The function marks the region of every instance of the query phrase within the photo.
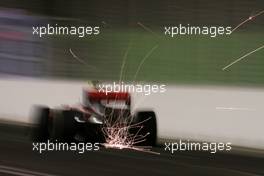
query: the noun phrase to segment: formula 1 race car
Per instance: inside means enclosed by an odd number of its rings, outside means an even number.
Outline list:
[[[116,140],[116,137],[124,141],[122,142],[129,142],[125,140],[130,140],[130,144],[137,145],[152,146],[156,145],[157,133],[156,114],[152,111],[141,111],[133,113],[131,111],[131,95],[127,92],[111,92],[109,93],[101,92],[96,89],[84,89],[83,92],[81,104],[74,106],[65,105],[58,108],[51,109],[51,108],[44,106],[35,106],[33,118],[34,122],[33,139],[34,141],[43,142],[48,140],[65,141],[81,141],[98,142],[103,143]],[[131,144],[131,139],[133,140]]]

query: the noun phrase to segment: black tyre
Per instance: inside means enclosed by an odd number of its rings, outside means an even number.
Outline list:
[[[141,142],[135,145],[148,146],[154,146],[156,145],[157,137],[157,129],[156,116],[154,112],[152,111],[143,111],[141,112],[137,112],[134,117],[133,122],[133,124],[139,124],[135,126],[140,126],[142,127],[132,129],[133,133],[133,134],[137,134],[137,136],[145,136],[142,142]]]
[[[72,111],[62,110],[53,110],[52,113],[52,118],[50,118],[48,125],[48,129],[49,135],[51,140],[56,141],[54,140],[61,141],[73,141],[76,130],[76,125],[77,125],[74,119],[74,115]]]
[[[48,121],[50,109],[48,107],[42,106],[35,106],[33,110],[32,119],[33,124],[34,124],[32,128],[32,134],[31,136],[33,141],[40,142],[45,142],[49,138],[48,129]]]

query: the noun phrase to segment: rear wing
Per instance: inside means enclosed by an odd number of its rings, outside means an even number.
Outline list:
[[[101,92],[97,90],[88,90],[86,93],[87,97],[91,102],[96,101],[101,101],[103,100],[108,102],[111,101],[124,101],[127,105],[131,105],[131,98],[130,93],[126,92]]]

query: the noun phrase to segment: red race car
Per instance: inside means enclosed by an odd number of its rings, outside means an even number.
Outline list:
[[[113,92],[107,93],[98,91],[98,89],[83,89],[82,101],[79,105],[73,106],[65,106],[55,109],[43,106],[36,106],[33,117],[36,125],[34,126],[33,141],[45,141],[49,140],[64,141],[84,141],[106,143],[113,143],[117,142],[132,145],[143,145],[152,146],[156,145],[157,133],[156,114],[152,111],[141,111],[133,113],[131,111],[131,95],[127,92]]]

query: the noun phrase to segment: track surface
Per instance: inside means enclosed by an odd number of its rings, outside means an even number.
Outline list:
[[[0,175],[19,175],[28,176],[37,175],[42,176],[46,174],[49,175],[105,175],[103,176],[112,175],[177,175],[184,176],[188,175],[203,176],[209,175],[226,176],[234,176],[239,175],[243,176],[264,175],[264,156],[257,157],[247,156],[242,154],[224,153],[211,154],[200,152],[180,152],[172,154],[165,152],[163,146],[152,149],[161,155],[138,152],[129,150],[101,149],[99,151],[87,152],[83,154],[79,154],[72,152],[47,152],[40,154],[32,150],[32,144],[26,135],[27,131],[25,127],[20,127],[8,125],[0,125]]]

